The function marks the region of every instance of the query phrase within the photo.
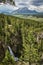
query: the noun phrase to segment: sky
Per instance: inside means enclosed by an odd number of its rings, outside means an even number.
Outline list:
[[[43,0],[14,0],[16,4],[17,2],[18,6],[21,2],[22,3],[26,4],[31,5],[31,4],[37,6],[43,5]]]
[[[31,10],[34,10],[38,12],[43,12],[43,0],[12,0],[15,2],[15,6],[13,5],[7,4],[3,4],[3,2],[0,6],[0,12],[4,11],[5,10],[11,12],[20,8],[26,7]]]
[[[18,7],[10,5],[11,4],[5,4],[1,3],[0,8],[0,13],[2,13],[6,12],[11,13],[13,11],[18,9]]]
[[[16,6],[21,8],[22,7],[28,7],[28,9],[33,10],[35,10],[39,12],[43,12],[43,0],[14,0],[16,5]]]

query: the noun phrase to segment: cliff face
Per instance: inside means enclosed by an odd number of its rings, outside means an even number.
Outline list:
[[[12,0],[0,0],[0,3],[8,3],[12,5],[15,5],[15,2]]]

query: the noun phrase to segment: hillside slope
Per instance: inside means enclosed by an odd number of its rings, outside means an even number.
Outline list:
[[[11,56],[9,52],[8,48],[6,48],[6,46],[10,46],[15,56],[19,58],[19,59],[23,61],[21,63],[25,62],[26,64],[27,65],[26,61],[27,63],[28,61],[29,65],[36,62],[37,63],[41,65],[42,63],[43,65],[43,21],[41,22],[42,21],[37,21],[29,19],[24,19],[17,17],[2,15],[1,13],[0,18],[0,50],[1,51],[3,51],[2,54],[0,51],[0,58],[0,63],[2,60],[1,59],[3,59],[3,64],[4,65],[9,65],[10,64],[15,65],[13,64],[14,62],[14,58],[12,62],[12,60]],[[4,46],[2,47],[1,46],[1,45]],[[2,48],[4,48],[4,50],[2,49]],[[18,65],[18,64],[19,63],[15,64]],[[5,55],[3,54],[5,53]],[[4,55],[4,58],[3,56]]]

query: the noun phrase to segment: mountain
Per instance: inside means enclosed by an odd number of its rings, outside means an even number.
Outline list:
[[[18,8],[14,6],[9,4],[4,4],[4,3],[0,5],[0,13],[9,15],[13,15],[13,16],[17,14],[18,14],[22,15],[20,14],[25,15],[23,14],[30,15],[39,15],[43,16],[43,12],[38,12],[34,10],[30,10],[26,7],[20,8]]]
[[[30,10],[26,7],[22,7],[24,8],[20,8],[17,10],[12,12],[12,14],[37,14],[38,12],[34,10]]]

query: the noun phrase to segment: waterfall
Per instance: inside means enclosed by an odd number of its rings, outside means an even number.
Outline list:
[[[18,61],[19,60],[18,57],[15,57],[12,50],[10,46],[8,46],[9,51],[12,57],[13,56],[14,57],[14,61]]]

